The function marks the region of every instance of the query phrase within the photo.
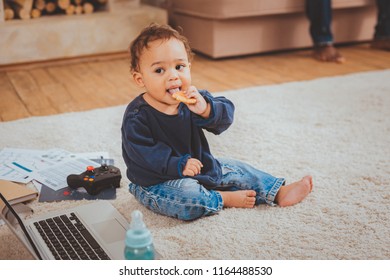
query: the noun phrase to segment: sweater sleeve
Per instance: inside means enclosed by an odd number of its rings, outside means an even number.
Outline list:
[[[179,156],[172,156],[172,148],[160,141],[155,141],[152,136],[151,130],[141,116],[136,114],[127,116],[122,127],[123,143],[123,149],[129,159],[137,168],[142,170],[144,176],[149,174],[152,177],[159,177],[165,180],[175,179],[183,177],[182,171],[190,155]]]
[[[234,104],[229,100],[223,96],[213,97],[208,91],[202,90],[200,92],[205,99],[210,105],[211,109],[209,118],[205,119],[197,115],[194,115],[194,120],[195,124],[207,130],[208,131],[217,135],[228,129],[233,122],[234,118]]]

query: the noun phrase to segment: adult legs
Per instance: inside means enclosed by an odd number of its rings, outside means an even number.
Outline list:
[[[373,40],[372,47],[375,48],[382,49],[390,51],[390,1],[388,0],[377,0],[377,8],[378,12],[377,17],[377,23],[375,27],[374,38],[374,42]]]
[[[314,57],[320,61],[331,62],[343,63],[345,59],[337,50],[333,45],[333,36],[331,28],[332,16],[331,0],[306,0],[306,13],[308,18],[310,22],[310,26],[309,30],[314,46]]]
[[[306,12],[310,22],[310,27],[309,31],[314,44],[317,45],[325,45],[333,43],[333,37],[331,29],[332,14],[331,5],[331,0],[306,0]]]

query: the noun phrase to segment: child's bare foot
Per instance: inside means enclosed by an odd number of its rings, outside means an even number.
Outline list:
[[[314,49],[314,57],[318,60],[325,62],[330,62],[343,63],[345,62],[345,58],[341,55],[333,45],[328,45],[324,46],[316,46]]]
[[[275,201],[278,205],[282,207],[291,206],[298,203],[304,199],[312,190],[313,186],[313,181],[311,176],[306,176],[301,179],[301,180],[288,185],[284,186],[281,187],[276,196]]]
[[[252,190],[242,190],[240,191],[219,191],[222,197],[224,206],[225,207],[247,208],[253,208],[255,204],[255,200],[256,192]]]

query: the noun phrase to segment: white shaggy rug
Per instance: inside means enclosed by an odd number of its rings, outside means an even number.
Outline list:
[[[127,190],[128,179],[124,178],[112,203],[129,221],[132,210],[139,209],[144,213],[146,223],[154,235],[155,245],[164,259],[390,259],[390,69],[315,80],[249,88],[214,94],[229,97],[236,105],[235,122],[228,131],[219,136],[208,135],[213,153],[217,156],[231,157],[247,161],[257,167],[277,176],[285,177],[289,183],[307,174],[313,174],[315,187],[312,193],[300,204],[285,208],[262,206],[251,209],[225,209],[218,214],[191,222],[185,222],[155,214],[141,206]],[[0,149],[5,147],[38,149],[61,148],[74,152],[108,151],[125,175],[125,167],[121,157],[120,127],[125,105],[104,109],[44,117],[36,117],[9,122],[0,123]],[[0,259],[22,259],[30,257],[15,240],[8,228],[4,224],[0,229]],[[37,214],[53,209],[69,207],[87,201],[75,201],[40,203],[36,200],[29,204]]]

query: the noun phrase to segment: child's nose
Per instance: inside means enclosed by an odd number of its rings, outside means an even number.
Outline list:
[[[172,80],[177,80],[179,77],[178,71],[175,69],[171,69],[170,72],[169,79]]]

